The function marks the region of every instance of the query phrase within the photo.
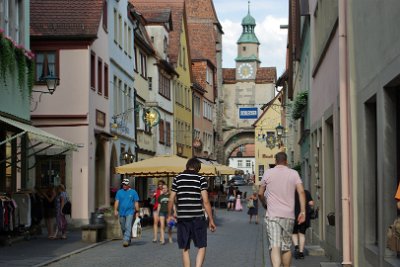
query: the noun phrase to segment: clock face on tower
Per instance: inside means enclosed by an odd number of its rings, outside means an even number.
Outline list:
[[[249,63],[243,63],[239,65],[237,71],[239,78],[244,79],[248,79],[253,77],[253,71],[254,73],[253,66]]]

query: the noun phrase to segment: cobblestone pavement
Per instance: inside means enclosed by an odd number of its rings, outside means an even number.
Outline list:
[[[9,247],[0,247],[0,266],[125,266],[149,266],[154,267],[181,266],[181,252],[176,245],[176,230],[173,234],[174,243],[163,245],[152,243],[152,229],[148,227],[144,230],[141,238],[133,241],[131,246],[124,248],[121,240],[116,240],[93,244],[84,243],[80,241],[80,231],[71,231],[68,240],[49,240],[43,236],[27,241],[21,241]],[[264,231],[264,223],[261,218],[259,224],[249,224],[246,210],[239,212],[216,209],[217,232],[213,233],[209,232],[207,253],[204,267],[271,267],[270,263]],[[292,267],[320,267],[320,262],[328,261],[326,257],[316,256],[308,256],[303,260],[293,260]],[[196,251],[192,243],[191,256],[192,265],[194,264]],[[243,186],[240,190],[251,192],[251,186]],[[261,207],[260,214],[264,213]]]

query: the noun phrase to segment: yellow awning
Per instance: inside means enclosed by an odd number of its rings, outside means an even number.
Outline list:
[[[0,116],[0,121],[6,123],[22,130],[23,132],[15,135],[1,142],[0,145],[10,141],[15,138],[20,137],[23,133],[27,134],[30,140],[35,140],[40,142],[54,145],[71,150],[77,151],[77,145],[45,131],[39,128],[17,121],[4,117]]]
[[[133,175],[139,177],[155,177],[170,176],[174,176],[182,172],[186,169],[186,164],[188,159],[180,157],[176,155],[160,155],[151,158],[136,162],[116,167],[116,173]],[[211,165],[201,164],[201,168],[199,174],[206,176],[214,176],[216,173],[215,167]]]

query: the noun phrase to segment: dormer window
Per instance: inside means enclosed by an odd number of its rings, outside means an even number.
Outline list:
[[[167,37],[164,37],[163,44],[163,49],[165,50],[163,50],[165,54],[167,54],[168,42]]]

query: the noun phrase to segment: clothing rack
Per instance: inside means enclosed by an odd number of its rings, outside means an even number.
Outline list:
[[[10,194],[12,195],[0,192],[0,243],[10,245],[16,240],[22,238],[28,241],[31,237],[31,232],[36,231],[33,226],[39,225],[41,220],[41,212],[38,217],[38,210],[41,210],[41,203],[38,198],[32,190],[18,190],[20,191]]]

